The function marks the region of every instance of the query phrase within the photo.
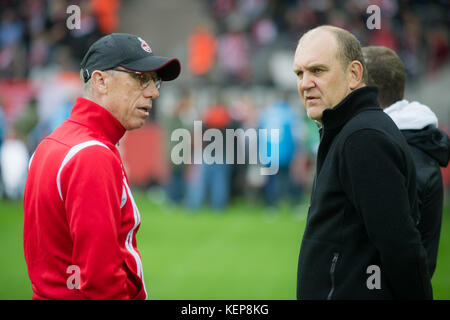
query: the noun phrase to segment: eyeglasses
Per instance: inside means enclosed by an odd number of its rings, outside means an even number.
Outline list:
[[[138,81],[139,81],[141,88],[142,89],[146,89],[150,84],[153,81],[155,85],[158,90],[160,89],[162,80],[157,74],[155,75],[149,72],[144,72],[128,70],[116,68],[112,68],[114,69],[110,69],[110,70],[123,72],[133,74]]]

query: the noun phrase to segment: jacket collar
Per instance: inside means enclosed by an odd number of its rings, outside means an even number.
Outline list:
[[[70,120],[86,126],[93,130],[98,134],[102,136],[114,145],[116,145],[125,133],[126,129],[121,124],[110,112],[103,107],[87,99],[80,97],[78,97],[71,113]]]
[[[327,109],[323,111],[322,118],[323,127],[325,130],[341,128],[343,126],[356,114],[363,110],[372,109],[381,109],[377,100],[378,88],[374,86],[366,86],[355,90],[345,97],[341,102],[331,109]]]

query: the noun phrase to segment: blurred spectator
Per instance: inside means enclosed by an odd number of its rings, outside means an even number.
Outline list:
[[[223,72],[223,78],[224,82],[235,83],[239,84],[244,83],[250,79],[250,47],[247,34],[239,30],[235,30],[219,36],[218,60],[220,68]]]
[[[231,183],[230,198],[243,196],[248,198],[252,196],[252,200],[256,200],[256,192],[261,186],[258,182],[249,177],[249,168],[255,167],[256,170],[252,170],[252,175],[254,171],[258,175],[257,180],[260,175],[258,164],[250,164],[250,145],[257,145],[257,136],[248,135],[243,141],[236,136],[234,138],[234,155],[233,164],[231,164]],[[243,130],[244,134],[246,133],[248,129],[254,129],[257,127],[258,115],[251,95],[244,95],[233,100],[230,105],[229,110],[231,121],[230,128]],[[237,157],[242,154],[245,155],[244,163],[239,163],[243,161]],[[255,138],[255,141],[250,140]]]
[[[70,48],[73,55],[75,59],[79,61],[83,58],[84,54],[88,49],[92,43],[93,43],[103,35],[99,28],[99,23],[98,18],[104,16],[96,16],[93,10],[92,6],[92,2],[96,1],[82,0],[80,3],[81,18],[80,25],[81,26],[78,30],[77,28],[70,30],[67,38],[66,39],[67,43]],[[111,28],[108,26],[109,30]]]
[[[295,132],[302,129],[302,125],[298,116],[288,102],[286,93],[282,99],[270,105],[261,113],[260,118],[259,129],[267,129],[267,139],[260,139],[260,148],[267,150],[269,158],[272,150],[278,149],[278,161],[279,169],[276,174],[268,176],[266,184],[263,190],[264,200],[267,205],[272,207],[276,207],[283,196],[289,195],[292,200],[302,197],[302,187],[298,184],[294,184],[290,170],[292,161],[295,155],[301,151],[301,142],[299,138],[302,135]],[[278,130],[279,134],[279,141],[271,141],[271,134],[272,130]],[[266,147],[261,147],[261,144],[266,144]]]
[[[302,118],[304,127],[303,134],[303,148],[304,146],[303,158],[300,165],[305,167],[305,174],[300,178],[304,183],[305,188],[308,187],[309,189],[304,191],[310,192],[313,182],[315,169],[317,153],[320,140],[319,131],[317,125],[313,120],[309,119],[305,113]]]
[[[20,19],[17,12],[12,9],[7,8],[2,15],[2,21],[0,25],[0,47],[4,47],[20,43],[21,40],[24,34],[24,21]]]
[[[13,200],[17,200],[23,196],[28,167],[29,158],[29,154],[24,142],[17,138],[15,132],[11,129],[1,147],[0,154],[0,168],[2,172],[1,175],[3,179],[4,190],[6,197]]]
[[[205,24],[197,27],[191,35],[188,41],[188,67],[192,74],[196,76],[201,76],[209,73],[212,69],[215,62],[217,46],[215,37],[208,26]]]
[[[229,164],[226,164],[226,147],[225,130],[230,127],[231,119],[229,112],[223,101],[219,100],[207,108],[203,120],[203,133],[210,129],[219,130],[222,136],[222,141],[215,141],[214,137],[211,142],[204,144],[203,153],[203,159],[201,164],[194,164],[192,168],[187,197],[188,206],[192,209],[199,209],[205,202],[209,202],[210,207],[217,210],[223,210],[228,204],[230,192],[231,168]],[[223,143],[211,153],[204,150],[210,150],[213,143]]]
[[[179,143],[178,141],[172,141],[171,138],[172,133],[177,129],[188,129],[188,123],[186,123],[186,119],[188,119],[188,114],[192,106],[192,99],[189,91],[184,91],[176,103],[174,109],[170,115],[169,118],[164,121],[164,125],[166,132],[166,139],[168,140],[167,157],[170,169],[170,176],[168,184],[166,186],[166,190],[168,198],[172,204],[182,204],[185,198],[186,188],[186,174],[187,164],[183,163],[179,164],[174,163],[171,158],[171,152],[175,145]]]
[[[263,46],[270,45],[276,38],[278,33],[277,28],[274,22],[269,18],[266,17],[259,20],[253,25],[252,30],[252,35],[254,40],[257,45]]]
[[[39,124],[34,133],[41,138],[49,134],[67,118],[70,114],[71,108],[77,92],[80,92],[81,87],[78,78],[74,79],[77,74],[55,73],[57,74],[51,74],[47,80],[36,86],[39,88],[37,96]],[[73,80],[77,81],[78,85],[75,84]]]
[[[439,70],[442,65],[449,59],[450,55],[450,51],[449,30],[443,27],[439,27],[432,30],[429,37],[430,47],[430,56],[431,60],[430,71],[433,72]]]
[[[33,131],[39,122],[37,107],[37,100],[33,97],[29,102],[25,109],[21,113],[15,123],[14,128],[17,135],[17,138],[24,142],[29,152],[33,151],[37,145],[41,137],[33,137]]]
[[[108,34],[113,32],[118,28],[119,22],[118,12],[120,5],[120,0],[93,0],[91,6],[92,4],[92,9],[98,21],[98,25],[99,31],[103,34]]]

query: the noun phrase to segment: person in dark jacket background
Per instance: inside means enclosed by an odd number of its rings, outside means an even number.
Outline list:
[[[416,168],[417,184],[420,218],[418,227],[422,237],[422,241],[427,252],[429,273],[431,278],[434,273],[436,267],[441,227],[443,208],[443,185],[440,167],[446,167],[449,161],[450,153],[450,140],[447,134],[438,128],[438,119],[432,110],[426,106],[415,101],[411,102],[404,100],[405,82],[406,77],[404,65],[398,55],[391,49],[381,46],[369,46],[362,49],[369,76],[367,84],[376,86],[380,89],[378,98],[381,108],[389,115],[406,138],[410,148]]]
[[[321,26],[307,32],[300,38],[295,54],[293,68],[297,78],[298,90],[308,116],[319,124],[321,139],[318,151],[316,171],[307,220],[300,251],[298,269],[297,299],[432,299],[432,289],[426,263],[426,253],[416,226],[418,215],[416,196],[416,177],[414,164],[405,139],[393,121],[381,109],[377,100],[377,87],[366,87],[367,74],[359,41],[350,33],[340,28],[329,26]]]

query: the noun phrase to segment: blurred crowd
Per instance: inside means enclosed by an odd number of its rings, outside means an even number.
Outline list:
[[[88,47],[102,35],[112,32],[117,28],[119,21],[118,16],[119,0],[84,0],[78,1],[26,0],[2,0],[0,10],[0,151],[1,174],[0,195],[15,199],[21,197],[27,170],[28,160],[39,142],[67,118],[76,97],[81,91],[81,83],[79,77],[79,64]],[[69,6],[75,4],[79,8],[81,28],[68,29],[68,19],[75,11],[68,10]]]
[[[63,70],[76,72],[79,68],[79,62],[90,45],[102,35],[114,31],[118,25],[118,16],[119,0],[85,0],[75,1],[63,0],[59,1],[37,0],[2,0],[0,31],[0,77],[5,78],[26,78],[32,76],[33,72],[42,68],[57,65]],[[81,28],[69,29],[70,23],[69,17],[76,12],[67,8],[71,5],[77,5],[79,9]]]
[[[328,24],[344,28],[355,34],[363,45],[383,45],[395,50],[404,62],[410,81],[438,70],[450,57],[449,26],[450,3],[446,0],[436,1],[414,0],[380,0],[376,1],[360,0],[287,0],[283,1],[263,0],[208,0],[208,7],[213,23],[200,25],[190,38],[189,47],[189,68],[196,75],[209,75],[214,79],[216,67],[217,78],[225,83],[230,81],[242,83],[272,83],[278,79],[273,66],[278,64],[279,58],[272,55],[284,48],[290,51],[294,50],[299,36],[313,26]],[[369,29],[367,25],[368,18],[374,13],[366,11],[369,5],[377,5],[380,9],[380,29]]]
[[[243,198],[248,201],[259,201],[270,207],[276,207],[286,198],[294,205],[300,205],[311,188],[315,154],[319,141],[316,124],[306,117],[296,91],[295,77],[292,71],[292,58],[299,36],[315,25],[330,24],[344,28],[355,34],[363,45],[383,45],[394,49],[405,63],[409,83],[434,74],[450,60],[449,20],[450,4],[447,0],[428,1],[422,0],[335,1],[325,0],[202,0],[207,16],[191,33],[184,46],[186,63],[183,67],[183,81],[175,81],[155,103],[148,125],[160,131],[165,142],[156,148],[161,154],[167,174],[147,177],[147,185],[163,186],[168,201],[197,209],[206,204],[217,209],[224,209],[234,198]],[[28,160],[39,142],[68,116],[76,96],[80,95],[79,64],[88,47],[102,35],[117,31],[119,24],[119,10],[127,1],[113,0],[21,0],[1,0],[0,17],[0,147],[1,179],[0,194],[15,199],[20,198],[27,169]],[[262,176],[260,172],[261,164],[251,164],[247,161],[243,164],[174,164],[171,160],[171,152],[178,141],[171,141],[171,133],[178,128],[184,128],[193,134],[193,120],[202,120],[203,131],[213,127],[223,133],[227,129],[279,129],[279,169],[276,175]],[[366,23],[370,14],[365,11],[371,3],[381,8],[381,29],[369,30]],[[68,7],[74,4],[80,7],[81,28],[72,30],[67,27]],[[236,142],[236,148],[243,148],[247,156],[252,142],[248,139],[243,143]],[[257,141],[258,148],[271,146],[274,142],[270,141]],[[155,147],[150,140],[148,148]]]
[[[175,204],[183,204],[194,210],[199,209],[206,204],[211,208],[218,210],[224,209],[231,200],[239,198],[252,203],[262,203],[268,208],[277,208],[282,202],[294,206],[301,205],[311,186],[315,155],[319,144],[319,137],[316,124],[307,118],[305,112],[298,107],[298,95],[295,91],[285,90],[269,90],[265,87],[242,90],[237,87],[220,90],[210,87],[196,90],[179,90],[173,93],[176,98],[172,108],[160,109],[160,119],[164,127],[167,144],[166,157],[171,165],[170,173],[167,178],[166,188],[168,199]],[[173,160],[178,151],[177,145],[184,141],[173,135],[174,129],[183,128],[190,132],[191,154],[187,161],[176,165]],[[261,169],[273,167],[271,153],[276,154],[276,174],[263,174]],[[202,157],[201,163],[195,163],[194,152],[200,146]],[[193,123],[200,120],[202,125],[200,138]],[[207,136],[210,129],[215,129],[219,138]],[[278,137],[270,135],[277,129]],[[212,159],[220,160],[211,164]]]

